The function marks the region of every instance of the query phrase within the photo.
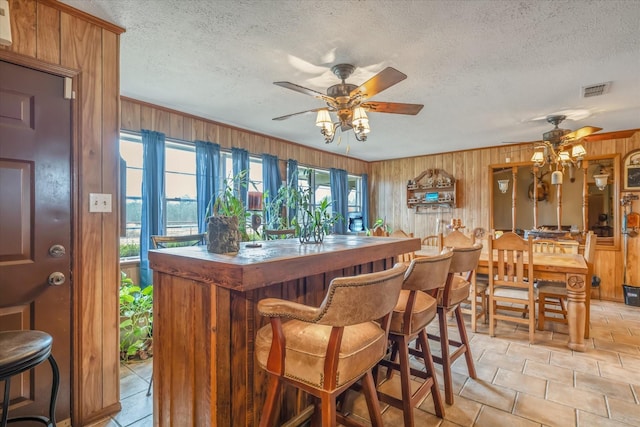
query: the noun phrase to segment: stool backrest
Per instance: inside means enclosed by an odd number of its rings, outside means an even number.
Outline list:
[[[404,278],[403,289],[407,290],[424,291],[429,291],[441,288],[444,288],[450,268],[453,252],[447,251],[446,253],[432,257],[419,257],[412,260],[406,273]]]
[[[392,311],[396,304],[401,290],[407,265],[398,263],[391,269],[379,272],[363,274],[355,276],[334,278],[331,282],[326,296],[320,307],[322,313],[316,323],[333,326],[344,326],[353,325],[379,319],[386,316]]]

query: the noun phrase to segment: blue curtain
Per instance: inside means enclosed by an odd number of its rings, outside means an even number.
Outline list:
[[[150,235],[165,235],[165,217],[164,206],[165,184],[165,134],[158,132],[142,130],[143,158],[142,189],[142,202],[140,248],[140,287],[146,287],[152,283],[152,271],[149,267],[148,252],[151,242]]]
[[[297,189],[298,187],[298,162],[293,159],[288,159],[287,164],[287,186]],[[296,206],[288,206],[288,226],[291,226],[293,218],[296,218],[297,214],[297,210]]]
[[[369,213],[368,180],[368,174],[362,174],[361,179],[361,185],[362,203],[361,207],[362,211],[362,219],[364,230],[369,230]]]
[[[242,180],[234,183],[236,193],[246,208],[248,201],[249,161],[249,156],[247,150],[236,148],[232,148],[232,157],[233,177],[235,178],[241,171],[247,171]]]
[[[197,197],[197,209],[198,227],[199,233],[203,233],[207,231],[207,216],[211,214],[211,210],[213,203],[213,197],[217,194],[218,190],[217,186],[220,162],[220,147],[218,144],[202,141],[195,141],[196,153],[196,175]]]
[[[334,232],[338,234],[347,234],[348,212],[348,179],[346,170],[330,168],[330,178],[331,196],[333,203],[333,212],[341,215],[342,218],[334,225]]]
[[[282,181],[279,170],[278,162],[278,158],[275,156],[267,154],[262,154],[263,180],[263,191],[268,194],[265,201],[266,205],[276,198],[279,190],[282,185]],[[265,220],[266,224],[270,224],[272,219],[268,210],[265,210]]]

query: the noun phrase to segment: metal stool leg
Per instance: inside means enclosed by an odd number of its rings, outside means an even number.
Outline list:
[[[150,380],[150,382],[148,387],[147,394],[145,395],[150,396],[151,394],[152,387],[153,381],[153,375]]]
[[[4,396],[2,410],[3,408],[2,418],[0,424],[1,427],[6,427],[7,423],[8,415],[9,404],[10,392],[10,377],[6,377],[5,381]]]
[[[52,371],[53,376],[49,408],[49,418],[42,416],[25,416],[8,419],[8,414],[10,395],[10,377],[5,380],[5,388],[2,419],[0,423],[0,427],[6,427],[6,424],[21,421],[35,421],[44,424],[48,427],[56,427],[55,414],[55,409],[59,387],[60,379],[58,366],[51,353],[48,358]]]
[[[51,393],[49,409],[49,421],[52,427],[56,427],[55,414],[55,410],[60,380],[59,373],[59,369],[57,364],[52,354],[48,358],[52,370],[53,376]]]

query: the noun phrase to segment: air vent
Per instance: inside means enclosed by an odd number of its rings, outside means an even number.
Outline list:
[[[584,98],[598,96],[602,95],[608,92],[611,86],[611,82],[607,82],[601,83],[582,87],[582,97]]]

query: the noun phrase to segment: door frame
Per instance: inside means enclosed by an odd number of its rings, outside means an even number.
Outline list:
[[[71,223],[70,227],[71,233],[70,264],[70,283],[71,311],[70,315],[71,367],[70,389],[71,395],[71,420],[78,420],[81,401],[77,391],[79,387],[78,368],[82,359],[80,354],[79,339],[79,332],[76,321],[80,314],[78,305],[79,297],[79,288],[75,282],[75,278],[82,277],[80,273],[81,267],[78,251],[75,249],[79,247],[79,210],[78,153],[78,137],[80,130],[79,109],[81,94],[78,89],[81,76],[80,71],[49,63],[30,57],[4,50],[0,50],[0,60],[17,65],[62,77],[72,78],[72,90],[75,95],[71,100],[71,156],[70,161],[71,185],[70,194],[71,206],[70,211]]]

